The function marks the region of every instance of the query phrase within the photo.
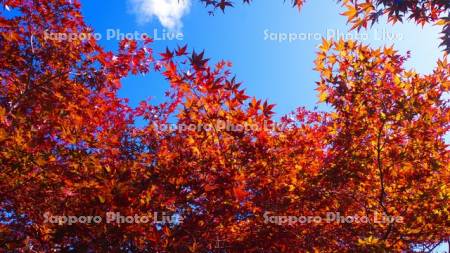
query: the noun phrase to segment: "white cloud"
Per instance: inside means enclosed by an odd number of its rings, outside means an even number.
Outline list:
[[[166,28],[172,30],[177,30],[181,29],[182,25],[182,17],[190,11],[191,0],[129,0],[132,5],[132,9],[138,16],[139,22],[147,22],[151,20],[154,16],[158,18],[161,24]]]

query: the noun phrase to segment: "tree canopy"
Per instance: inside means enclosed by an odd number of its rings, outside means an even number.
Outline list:
[[[449,130],[450,114],[447,95],[450,87],[450,65],[445,54],[431,74],[423,75],[404,68],[407,57],[390,48],[372,48],[355,41],[322,41],[315,64],[321,79],[317,82],[318,101],[332,106],[331,112],[310,111],[301,107],[277,121],[273,115],[274,105],[250,96],[232,73],[230,62],[209,60],[204,52],[195,52],[184,46],[158,53],[153,53],[151,37],[143,41],[122,40],[117,52],[105,51],[93,37],[63,41],[48,39],[46,33],[93,33],[92,29],[84,22],[79,2],[59,0],[44,1],[8,0],[2,2],[19,13],[12,17],[0,16],[0,245],[0,249],[10,252],[225,252],[392,252],[411,251],[417,247],[432,248],[448,239],[450,152],[444,139]],[[117,95],[123,78],[129,75],[149,72],[164,76],[170,86],[166,93],[167,101],[156,105],[150,101],[143,101],[135,109]],[[48,216],[103,216],[109,211],[125,216],[146,215],[155,219],[156,212],[168,214],[177,221],[164,223],[74,222],[48,222]],[[368,222],[300,222],[299,217],[326,217],[331,213],[338,213],[344,217],[368,217]],[[415,12],[418,5],[403,4],[398,12],[390,1],[377,1],[375,7],[386,6],[391,20],[400,19],[400,13]],[[420,11],[412,16],[419,22],[434,20],[435,11]],[[434,1],[433,10],[448,8],[448,2]],[[139,118],[145,119],[146,125],[139,128],[134,122]],[[358,15],[350,19],[358,25]]]

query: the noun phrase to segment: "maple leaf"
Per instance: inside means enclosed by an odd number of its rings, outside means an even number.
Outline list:
[[[222,11],[223,13],[225,9],[227,7],[233,7],[232,2],[231,2],[227,0],[220,0],[216,5],[216,7],[219,7]]]
[[[163,61],[169,61],[173,58],[174,54],[172,51],[167,48],[166,49],[165,53],[163,53],[159,54],[163,57],[162,60]]]
[[[177,56],[181,56],[186,55],[187,47],[187,45],[186,45],[182,47],[178,46],[180,47],[177,48],[176,53]]]
[[[198,70],[201,70],[205,69],[205,64],[210,60],[204,58],[204,51],[198,54],[197,54],[194,49],[191,56],[189,59],[191,64],[194,68]]]

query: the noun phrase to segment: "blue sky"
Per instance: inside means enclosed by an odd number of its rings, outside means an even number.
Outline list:
[[[207,56],[215,61],[222,59],[233,61],[233,71],[246,89],[249,94],[276,104],[275,110],[278,116],[289,112],[302,105],[312,109],[316,104],[317,98],[314,90],[318,75],[313,69],[313,62],[315,58],[316,46],[320,43],[319,36],[336,36],[349,33],[345,18],[339,15],[344,9],[333,1],[317,0],[307,2],[301,11],[282,1],[255,1],[251,6],[239,4],[227,10],[224,15],[218,10],[212,17],[199,1],[195,0],[185,5],[191,7],[181,10],[176,0],[174,5],[165,5],[158,9],[158,2],[162,3],[167,1],[155,0],[129,0],[127,1],[112,1],[107,4],[102,1],[82,1],[83,11],[88,23],[99,33],[104,35],[100,43],[110,49],[116,49],[117,40],[105,40],[107,29],[118,29],[123,33],[141,32],[153,35],[156,28],[160,38],[164,32],[176,31],[184,33],[183,40],[167,40],[155,41],[153,45],[156,52],[162,51],[165,47],[174,48],[178,44],[186,44],[198,51],[205,49]],[[387,25],[383,22],[357,36],[352,31],[348,36],[352,36],[374,46],[390,45],[395,43],[395,47],[403,53],[410,49],[413,57],[406,65],[422,73],[428,73],[434,68],[436,61],[442,54],[439,44],[439,27],[427,26],[422,28],[412,24]],[[153,73],[146,76],[132,76],[124,80],[120,95],[129,98],[132,105],[151,96],[155,102],[162,101],[167,84],[159,74]],[[280,41],[271,40],[279,33],[297,33],[298,39],[294,41]],[[304,39],[309,35],[312,39]],[[387,32],[392,34],[383,36]],[[152,13],[157,14],[151,18]]]

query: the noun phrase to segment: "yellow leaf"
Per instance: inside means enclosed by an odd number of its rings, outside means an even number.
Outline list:
[[[436,22],[436,25],[443,26],[449,23],[450,23],[450,22],[444,19],[440,19],[440,20]]]
[[[356,15],[357,17],[358,12],[356,8],[352,5],[348,4],[346,6],[348,10],[348,11],[345,12],[340,15],[342,15],[346,16],[348,19],[349,20],[353,19]]]
[[[327,92],[323,91],[325,92],[321,92],[319,95],[319,101],[321,102],[325,102],[328,97],[328,96]]]
[[[401,83],[401,80],[399,76],[397,74],[394,78],[394,83],[397,85]]]
[[[321,44],[320,49],[322,52],[326,52],[330,49],[331,45],[331,42],[324,38],[322,38],[322,46]]]

